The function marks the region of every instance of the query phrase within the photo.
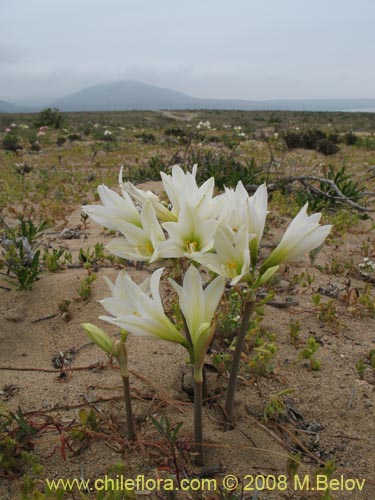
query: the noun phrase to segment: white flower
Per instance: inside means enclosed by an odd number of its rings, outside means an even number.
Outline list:
[[[213,337],[214,329],[210,326],[223,293],[226,280],[222,277],[217,277],[203,290],[202,281],[199,271],[191,264],[185,275],[182,287],[173,280],[169,279],[172,285],[178,294],[179,298],[179,304],[186,321],[193,345],[194,357],[195,376],[196,380],[202,376],[202,368],[205,355]]]
[[[242,225],[246,225],[248,230],[252,263],[255,265],[258,254],[259,245],[263,235],[267,213],[267,189],[265,184],[260,185],[253,196],[249,197],[246,189],[240,180],[234,190],[230,188],[226,188],[219,206],[220,210],[219,223],[227,224],[231,227],[233,231],[237,231]]]
[[[117,221],[121,220],[141,227],[141,220],[140,215],[129,195],[124,192],[122,197],[104,185],[100,185],[98,188],[98,192],[103,206],[99,205],[86,205],[82,207],[82,210],[88,214],[94,221],[103,226],[114,230],[118,230],[118,226]]]
[[[218,222],[214,219],[203,219],[198,210],[193,208],[190,204],[185,203],[179,216],[178,222],[167,222],[162,225],[168,233],[169,239],[163,242],[159,243],[157,250],[158,256],[162,258],[176,258],[187,257],[194,258],[194,254],[208,252],[213,248],[214,242],[214,236]]]
[[[116,317],[126,314],[138,314],[138,305],[142,294],[150,294],[150,278],[148,278],[139,285],[133,282],[127,272],[121,271],[118,275],[114,284],[105,276],[104,277],[113,296],[104,299],[100,301],[101,305],[112,315]]]
[[[112,292],[116,301],[103,303],[108,309],[116,312],[116,317],[100,316],[100,319],[116,325],[135,335],[153,337],[181,344],[188,348],[187,340],[182,336],[164,313],[159,291],[159,284],[164,268],[161,268],[153,273],[150,280],[151,297],[143,291],[142,286],[136,285],[130,278],[126,280],[126,284],[129,288],[128,299],[124,301],[122,311],[117,309],[118,304],[117,299],[123,292],[123,284],[119,283],[120,289],[118,292],[116,284],[113,285]],[[129,296],[134,293],[134,300]]]
[[[199,208],[205,218],[208,218],[214,209],[212,204],[212,199],[214,187],[214,179],[210,178],[199,187],[196,181],[197,165],[194,165],[191,173],[189,172],[185,173],[179,165],[172,166],[172,176],[162,172],[160,173],[165,191],[172,205],[172,213],[176,216],[178,216],[185,203],[189,203],[191,206]]]
[[[154,209],[157,216],[160,220],[164,222],[171,221],[176,221],[177,219],[176,215],[166,208],[161,202],[158,196],[149,190],[146,191],[139,189],[130,182],[123,182],[123,166],[121,166],[119,177],[119,184],[122,191],[127,193],[136,201],[142,205],[146,200],[150,201]]]
[[[231,285],[234,285],[249,278],[251,270],[249,243],[249,233],[246,225],[242,225],[237,232],[233,232],[229,226],[220,226],[215,234],[214,243],[215,253],[207,253],[195,256],[194,260],[200,263],[217,274],[231,279]],[[256,236],[252,235],[253,239]]]
[[[332,225],[327,225],[321,226],[319,223],[321,217],[321,213],[317,213],[310,216],[307,215],[307,211],[308,203],[306,203],[288,227],[276,249],[271,253],[262,266],[262,270],[278,265],[282,262],[288,261],[300,258],[305,254],[318,247],[322,244],[331,231]]]
[[[248,228],[249,234],[255,234],[255,238],[251,239],[250,246],[251,256],[253,264],[255,265],[258,255],[259,245],[263,235],[267,213],[268,197],[266,185],[262,184],[251,197],[247,198],[245,202],[245,220]]]
[[[157,219],[151,202],[147,200],[144,204],[141,211],[141,227],[123,220],[117,220],[116,225],[118,229],[126,238],[117,238],[111,241],[106,247],[109,251],[115,255],[132,260],[143,261],[154,261],[158,259],[157,250],[158,243],[165,240],[163,231]]]

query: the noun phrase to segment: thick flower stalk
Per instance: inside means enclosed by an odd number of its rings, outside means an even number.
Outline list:
[[[203,380],[203,371],[204,359],[215,332],[215,323],[213,319],[219,303],[224,292],[225,280],[223,277],[217,277],[203,290],[202,280],[199,271],[191,264],[185,275],[182,287],[173,280],[169,280],[178,294],[180,308],[184,316],[189,332],[193,348],[192,357],[194,372],[194,432],[196,447],[198,465],[203,465],[204,461],[203,432],[203,419],[202,412],[203,400],[202,396]]]
[[[134,423],[132,411],[130,388],[129,382],[128,357],[125,339],[126,341],[126,335],[122,335],[122,339],[115,341],[101,329],[94,325],[89,323],[82,324],[82,325],[90,339],[104,351],[109,355],[116,358],[118,361],[123,384],[125,407],[127,422],[128,439],[133,441],[136,437],[134,427]]]

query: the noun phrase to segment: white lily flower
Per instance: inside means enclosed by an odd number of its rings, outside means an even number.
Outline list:
[[[214,239],[214,243],[215,253],[208,253],[195,255],[193,259],[217,274],[231,279],[230,283],[232,286],[242,281],[246,281],[250,277],[251,269],[249,242],[250,238],[255,238],[255,235],[249,236],[247,225],[242,225],[236,233],[229,226],[225,225],[219,227],[216,232]]]
[[[145,279],[139,286],[133,282],[127,272],[121,270],[113,284],[105,275],[104,277],[109,288],[113,296],[104,299],[100,301],[101,305],[112,315],[116,317],[126,314],[138,314],[138,304],[143,293],[149,295],[150,291],[150,278]]]
[[[106,247],[110,252],[118,256],[132,260],[141,261],[155,261],[158,259],[157,248],[159,242],[164,241],[165,237],[162,229],[158,221],[153,206],[148,199],[144,204],[142,208],[140,217],[141,221],[141,227],[122,220],[115,221],[118,229],[126,238],[117,238],[111,241]]]
[[[222,222],[231,226],[233,230],[237,230],[243,224],[247,225],[249,234],[254,234],[255,238],[250,239],[255,251],[257,251],[261,239],[263,235],[267,213],[267,189],[265,184],[260,185],[254,194],[251,198],[240,180],[234,190],[230,188],[225,188],[224,199],[225,208],[219,220]]]
[[[194,258],[194,254],[208,252],[213,248],[214,242],[214,236],[218,224],[215,219],[203,219],[199,210],[186,203],[180,212],[178,222],[167,222],[163,224],[163,228],[165,228],[169,235],[169,239],[163,242],[159,243],[157,250],[158,257],[163,258],[178,258],[185,257]]]
[[[129,296],[134,293],[134,302],[130,299],[124,302],[122,311],[118,311],[118,303],[114,301],[105,303],[106,307],[116,312],[116,317],[100,316],[101,319],[122,328],[135,335],[153,337],[181,344],[188,348],[188,344],[186,340],[171,322],[164,312],[159,291],[159,284],[164,268],[161,268],[153,273],[150,280],[150,284],[151,296],[149,296],[137,285],[130,278],[127,282],[128,286],[132,282],[131,287],[129,287]],[[114,292],[117,287],[115,283],[113,292],[115,299],[123,293],[122,289]],[[135,307],[132,311],[133,302]]]
[[[169,210],[162,204],[159,198],[156,194],[149,190],[146,191],[139,189],[130,182],[123,182],[122,177],[123,167],[121,167],[119,177],[119,184],[123,194],[125,192],[129,194],[132,198],[142,205],[148,200],[150,201],[155,211],[156,215],[160,220],[164,222],[171,221],[176,221],[177,219],[176,215]]]
[[[204,218],[210,218],[215,209],[215,205],[211,205],[214,187],[214,178],[210,178],[198,188],[196,181],[197,165],[194,165],[191,173],[189,172],[185,173],[179,165],[172,166],[172,176],[162,172],[160,173],[165,191],[172,205],[172,213],[177,216],[183,209],[185,202],[189,203],[192,207],[199,207]]]
[[[307,215],[307,211],[308,203],[306,203],[291,223],[284,234],[280,242],[263,264],[261,270],[279,265],[280,263],[300,258],[308,252],[320,246],[331,232],[332,225],[327,225],[321,226],[319,223],[321,217],[321,213],[317,213],[310,216]]]
[[[193,345],[194,363],[194,377],[199,383],[202,376],[202,369],[205,356],[214,334],[214,329],[211,324],[225,287],[225,278],[220,276],[216,278],[203,290],[202,281],[199,271],[191,264],[184,277],[183,286],[178,285],[174,280],[170,279],[170,282],[178,294],[179,298],[179,304],[187,324]]]
[[[267,212],[268,199],[267,188],[265,184],[261,184],[256,191],[253,196],[247,198],[245,202],[245,215],[247,227],[250,234],[255,234],[255,238],[251,239],[250,244],[250,248],[253,265],[255,265],[257,259],[260,242],[263,236]]]
[[[139,226],[141,225],[140,215],[138,211],[130,197],[127,193],[123,193],[123,197],[122,197],[104,185],[100,185],[98,188],[98,193],[103,205],[86,205],[82,207],[82,210],[96,222],[101,225],[110,229],[118,230],[117,220],[121,220]]]

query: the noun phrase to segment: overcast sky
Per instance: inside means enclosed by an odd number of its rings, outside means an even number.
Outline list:
[[[196,97],[260,99],[283,98],[375,98],[375,0],[133,0],[0,0],[0,100],[47,102],[92,84],[119,79],[134,79],[184,92]]]

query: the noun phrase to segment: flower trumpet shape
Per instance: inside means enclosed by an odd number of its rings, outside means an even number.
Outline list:
[[[186,257],[193,258],[198,253],[202,253],[212,250],[214,243],[214,236],[218,224],[215,219],[206,219],[202,218],[198,210],[186,202],[179,215],[178,222],[167,222],[163,224],[163,228],[169,233],[169,239],[158,244],[157,253],[158,257],[163,258],[177,258]]]
[[[194,260],[198,262],[217,274],[231,279],[231,285],[233,286],[240,282],[249,279],[251,270],[249,243],[250,239],[247,226],[242,225],[236,233],[228,225],[223,225],[218,228],[214,238],[214,243],[215,253],[207,253],[195,255]],[[256,235],[250,235],[254,238]]]
[[[135,335],[153,337],[177,343],[189,348],[188,342],[171,322],[164,312],[159,291],[159,282],[164,269],[163,267],[153,273],[150,280],[150,296],[144,292],[145,283],[140,286],[133,282],[129,276],[122,277],[120,281],[111,286],[113,297],[102,301],[103,306],[111,313],[115,313],[115,317],[103,316],[99,318],[115,325]],[[122,310],[120,296],[125,295]]]
[[[261,271],[278,265],[283,262],[300,258],[308,252],[320,246],[329,234],[333,226],[329,225],[320,226],[319,223],[321,217],[321,213],[317,213],[310,216],[307,215],[307,211],[308,203],[306,203],[291,223],[284,234],[279,244],[262,265]]]
[[[172,285],[178,294],[180,307],[185,319],[190,335],[193,349],[194,377],[195,381],[201,383],[202,381],[202,369],[205,356],[214,334],[214,329],[211,324],[224,290],[225,282],[225,278],[220,276],[216,278],[203,290],[201,277],[199,271],[191,264],[185,275],[183,282],[183,286],[178,285],[174,280],[170,279]]]
[[[124,193],[128,193],[134,200],[142,205],[148,200],[152,205],[155,211],[156,215],[160,220],[164,222],[171,221],[176,221],[177,217],[165,206],[161,202],[158,196],[150,190],[146,191],[139,189],[130,182],[123,182],[122,178],[123,167],[121,167],[119,178],[119,184],[123,194],[125,197]]]
[[[199,208],[204,218],[211,218],[216,209],[216,205],[212,199],[214,187],[214,178],[210,178],[199,187],[196,181],[197,165],[194,165],[191,173],[189,172],[185,173],[179,165],[172,166],[172,176],[162,172],[160,173],[165,191],[172,205],[172,213],[178,217],[186,202],[195,208]]]
[[[154,209],[151,202],[147,199],[142,208],[140,217],[142,227],[122,220],[116,221],[117,228],[126,238],[117,238],[110,242],[106,247],[109,251],[115,255],[132,260],[141,261],[155,261],[158,259],[157,250],[158,243],[165,240],[163,231],[156,217]]]
[[[117,220],[121,220],[141,227],[141,218],[139,213],[133,202],[128,194],[124,192],[122,197],[104,185],[100,185],[98,188],[98,193],[103,205],[86,205],[82,207],[82,210],[96,222],[101,225],[109,229],[118,230]]]
[[[235,189],[226,188],[224,195],[224,206],[221,207],[221,213],[219,216],[219,222],[229,225],[234,231],[238,230],[241,225],[246,224],[248,231],[252,264],[255,265],[257,260],[259,245],[263,235],[267,213],[267,189],[265,184],[260,185],[253,196],[249,197],[247,191],[240,180]]]

